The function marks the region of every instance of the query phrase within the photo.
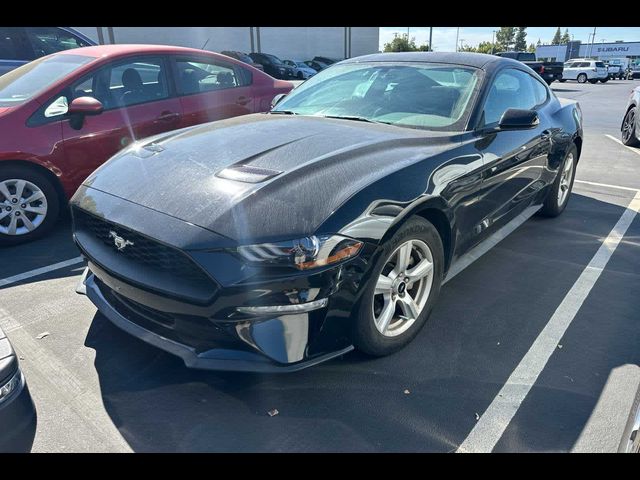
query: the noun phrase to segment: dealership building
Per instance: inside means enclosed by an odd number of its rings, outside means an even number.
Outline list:
[[[379,27],[373,27],[73,27],[100,44],[126,43],[143,44],[159,44],[183,46],[213,51],[234,50],[250,53],[261,52],[273,54],[283,59],[309,60],[316,56],[324,56],[332,58],[346,58],[379,52]]]
[[[564,62],[573,58],[592,58],[605,61],[613,59],[626,59],[626,63],[640,63],[640,42],[591,43],[583,43],[579,41],[574,41],[561,45],[541,45],[536,48],[536,58],[540,60],[551,61],[559,61]]]

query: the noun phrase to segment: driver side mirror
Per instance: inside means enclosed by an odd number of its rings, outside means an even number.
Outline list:
[[[508,108],[503,114],[498,125],[501,130],[526,129],[536,127],[539,123],[539,119],[536,111],[524,109]]]
[[[98,100],[92,97],[85,96],[76,98],[72,101],[68,108],[68,112],[70,115],[70,126],[78,131],[82,126],[84,122],[84,117],[88,115],[91,116],[98,115],[102,113],[104,109],[103,104]]]
[[[287,94],[283,93],[279,94],[277,94],[272,100],[270,105],[272,110]]]

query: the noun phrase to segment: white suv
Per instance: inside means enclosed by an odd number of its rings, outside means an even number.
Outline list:
[[[576,80],[580,83],[584,83],[588,81],[591,83],[597,83],[598,81],[605,83],[608,79],[608,70],[603,62],[590,59],[572,59],[564,64],[564,68],[562,78],[558,81],[563,82],[567,80]]]

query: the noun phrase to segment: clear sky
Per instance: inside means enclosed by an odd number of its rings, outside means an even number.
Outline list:
[[[630,41],[640,41],[640,27],[596,27],[596,42],[613,42],[617,40]],[[433,27],[433,46],[435,51],[455,51],[456,33],[458,27]],[[462,39],[464,43],[475,47],[480,41],[492,41],[492,31],[501,27],[460,27],[458,42]],[[557,27],[527,27],[527,43],[537,43],[538,39],[543,43],[547,44],[551,42]],[[565,29],[569,28],[569,35],[573,34],[573,39],[587,43],[590,35],[593,31],[593,27],[569,27],[560,27],[563,34]],[[407,32],[407,27],[380,27],[380,49],[393,38],[394,33],[402,34]],[[415,38],[417,45],[428,43],[429,27],[410,27],[410,36]]]

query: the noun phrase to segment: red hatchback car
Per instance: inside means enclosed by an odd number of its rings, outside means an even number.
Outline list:
[[[60,210],[87,176],[118,151],[136,140],[163,132],[230,117],[269,110],[273,97],[293,89],[292,83],[276,79],[248,65],[223,55],[190,48],[144,45],[105,45],[68,50],[37,59],[0,77],[0,245],[15,244],[41,237],[53,226]]]

